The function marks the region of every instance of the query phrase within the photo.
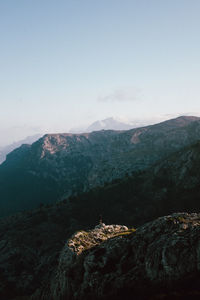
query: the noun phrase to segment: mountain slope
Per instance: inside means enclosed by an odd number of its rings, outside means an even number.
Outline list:
[[[58,202],[53,205],[42,206],[38,209],[22,213],[0,220],[0,299],[12,299],[16,296],[26,296],[35,293],[34,299],[40,299],[40,295],[48,295],[47,299],[51,299],[50,295],[54,290],[58,290],[61,283],[54,276],[57,271],[63,281],[64,271],[61,262],[66,260],[64,247],[58,267],[58,260],[61,250],[66,244],[66,239],[78,230],[92,229],[99,222],[99,214],[103,215],[103,221],[107,223],[123,224],[136,227],[163,215],[170,214],[175,211],[200,212],[200,174],[198,166],[200,165],[200,142],[191,146],[174,153],[152,166],[147,170],[137,172],[132,175],[94,189],[86,193]],[[143,255],[148,258],[154,257],[156,263],[151,266],[157,284],[160,278],[166,278],[164,271],[159,266],[163,263],[160,259],[161,252],[168,253],[168,259],[175,258],[180,267],[171,266],[172,273],[167,274],[172,278],[172,290],[166,291],[158,284],[153,292],[166,294],[166,300],[177,295],[181,297],[187,292],[187,296],[190,300],[192,291],[196,289],[199,284],[194,281],[196,268],[192,262],[195,257],[191,251],[196,251],[195,241],[199,240],[199,233],[193,215],[179,214],[145,225],[145,230],[136,232],[143,232],[141,238],[133,241],[134,253],[138,252],[137,261],[143,261]],[[116,248],[121,250],[126,257],[123,264],[124,279],[128,277],[125,266],[130,266],[129,254],[128,248],[123,248],[123,242]],[[136,293],[141,293],[141,290],[137,290],[136,285],[127,286],[128,280],[122,280],[123,286],[122,292],[130,288]],[[184,283],[184,272],[188,270],[185,265],[192,266],[188,274],[195,285],[190,287],[189,276]],[[113,289],[109,289],[114,292],[114,287],[119,278],[123,279],[123,276],[115,277],[119,273],[113,272]],[[173,274],[178,275],[181,280],[181,286],[177,286]],[[135,279],[144,280],[144,269],[142,266],[142,277],[138,277],[134,268]],[[106,266],[104,272],[113,271]],[[131,255],[132,262],[135,266],[134,255]],[[177,259],[186,252],[184,259]],[[52,279],[52,291],[48,288]],[[62,285],[63,289],[62,293],[66,292],[66,286]],[[111,241],[110,248],[116,250]],[[102,263],[97,260],[93,262],[98,265]],[[106,279],[100,277],[102,282],[106,283]],[[81,289],[87,282],[82,282]],[[91,255],[87,252],[90,258],[93,254],[91,248]],[[109,262],[109,257],[103,256]],[[150,255],[146,256],[147,250]],[[88,273],[89,279],[92,274]],[[74,289],[76,284],[74,280]]]
[[[154,218],[177,211],[183,211],[196,212],[200,211],[200,174],[199,170],[200,160],[200,141],[195,144],[185,148],[171,155],[143,171],[139,171],[130,176],[125,177],[120,180],[116,180],[102,188],[97,188],[85,194],[83,194],[69,200],[72,213],[79,216],[79,219],[86,227],[89,220],[92,225],[100,212],[102,214],[106,222],[125,223],[128,225],[135,224],[141,224]],[[87,214],[87,221],[84,218]]]
[[[40,138],[42,136],[39,134],[35,134],[37,135],[29,136],[23,140],[19,141],[9,145],[0,148],[0,164],[4,161],[6,160],[6,155],[15,149],[19,147],[23,144],[31,144]]]
[[[58,134],[46,135],[29,147],[25,145],[15,150],[7,156],[7,160],[0,166],[0,179],[1,215],[5,215],[23,209],[27,209],[38,206],[41,203],[49,203],[59,199],[66,198],[89,190],[94,187],[101,186],[116,179],[122,178],[126,175],[131,175],[133,172],[146,169],[175,152],[199,140],[200,138],[200,119],[195,117],[182,117],[171,120],[159,124],[126,131],[103,131],[84,134]]]

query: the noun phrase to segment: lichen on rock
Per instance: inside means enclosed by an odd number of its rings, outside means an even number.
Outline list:
[[[90,249],[95,246],[96,246],[110,238],[118,236],[123,234],[127,234],[136,231],[132,229],[132,231],[128,229],[128,227],[120,225],[105,225],[103,222],[95,227],[95,229],[89,231],[85,231],[81,230],[76,233],[68,240],[67,244],[68,248],[78,255],[82,253],[82,252]]]

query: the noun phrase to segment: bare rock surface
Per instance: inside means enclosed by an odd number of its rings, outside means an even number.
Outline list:
[[[7,300],[21,299],[48,300],[81,300],[144,299],[199,299],[200,293],[200,214],[178,213],[159,218],[135,229],[120,225],[109,225],[101,224],[90,230],[82,230],[76,231],[76,224],[72,225],[73,220],[67,219],[62,207],[57,207],[58,211],[51,209],[41,209],[35,213],[35,218],[31,216],[34,212],[8,218],[0,222],[0,299]]]
[[[88,299],[159,299],[159,297],[163,299],[198,299],[200,295],[200,214],[177,213],[164,217],[159,218],[138,228],[136,231],[128,229],[124,226],[114,225],[98,227],[91,231],[87,232],[79,232],[70,238],[61,252],[57,269],[49,287],[40,294],[41,299],[71,299],[75,300]]]

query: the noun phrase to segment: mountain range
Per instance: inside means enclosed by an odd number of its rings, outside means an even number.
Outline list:
[[[46,135],[31,145],[23,145],[7,155],[7,159],[0,167],[0,193],[1,205],[0,234],[0,298],[6,300],[28,299],[35,300],[87,299],[85,300],[136,299],[199,299],[200,293],[199,286],[200,258],[199,239],[200,217],[200,175],[199,171],[200,159],[200,118],[184,116],[154,125],[123,131],[102,131],[83,134],[60,134]],[[103,224],[124,224],[127,226]]]
[[[52,203],[56,201],[69,198],[98,187],[102,187],[116,180],[120,180],[137,172],[146,170],[153,171],[157,163],[164,163],[163,168],[156,167],[155,171],[160,170],[159,179],[161,177],[167,158],[188,147],[199,147],[195,144],[200,140],[200,118],[194,117],[180,117],[154,125],[123,131],[101,131],[83,134],[47,134],[31,145],[23,145],[7,155],[7,159],[0,167],[0,181],[1,215],[7,215],[21,210],[34,208],[41,204],[45,204]],[[153,174],[150,173],[145,180],[146,187]]]
[[[126,130],[142,126],[148,122],[136,121],[135,121],[129,124],[112,117],[102,120],[95,121],[95,122],[88,126],[79,127],[72,129],[69,130],[70,133],[90,132],[94,131],[107,130]],[[24,139],[5,146],[0,147],[0,165],[6,159],[6,155],[11,152],[15,149],[19,147],[23,144],[31,144],[37,140],[41,137],[42,137],[42,134],[37,134],[35,135],[29,136]]]

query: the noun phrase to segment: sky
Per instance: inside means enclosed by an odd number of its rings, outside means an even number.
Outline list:
[[[200,35],[199,0],[57,0],[0,0],[0,146],[39,132],[68,132],[70,128],[110,117],[119,117],[125,120],[164,119],[183,114],[200,115]]]

